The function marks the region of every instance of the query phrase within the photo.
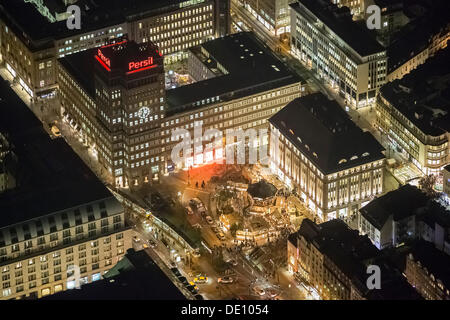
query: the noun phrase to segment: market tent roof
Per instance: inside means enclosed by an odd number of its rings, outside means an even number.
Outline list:
[[[254,184],[249,185],[247,191],[252,197],[257,198],[265,199],[266,198],[273,197],[276,193],[277,189],[274,185],[264,180],[262,180]]]

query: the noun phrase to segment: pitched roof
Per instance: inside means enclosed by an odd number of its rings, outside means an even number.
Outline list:
[[[334,100],[330,100],[320,92],[295,99],[270,118],[269,122],[273,125],[324,174],[329,174],[348,169],[362,164],[384,159],[382,152],[384,149],[369,132],[364,132],[357,126]]]
[[[381,229],[384,225],[389,217],[392,216],[395,222],[416,214],[418,209],[425,207],[429,199],[423,192],[416,187],[408,184],[407,184],[397,189],[386,194],[372,201],[364,207],[360,209],[361,214],[377,229]]]

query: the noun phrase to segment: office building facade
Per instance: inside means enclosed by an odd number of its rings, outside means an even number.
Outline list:
[[[290,0],[231,0],[234,7],[242,8],[235,12],[239,17],[251,25],[255,22],[251,21],[255,19],[265,28],[265,32],[275,37],[279,37],[283,34],[290,32],[289,13],[289,3],[294,2]]]
[[[439,174],[449,162],[449,135],[448,98],[446,92],[445,78],[448,73],[448,59],[450,51],[447,47],[411,73],[398,80],[389,83],[381,89],[376,102],[376,125],[392,148],[400,152],[404,157],[410,161],[424,174]]]
[[[49,295],[101,279],[103,275],[123,257],[127,249],[132,247],[131,239],[133,231],[129,227],[125,227],[125,217],[123,207],[112,197],[61,212],[49,214],[30,221],[4,227],[0,229],[0,265],[2,280],[2,299],[40,298]]]
[[[17,81],[33,100],[36,96],[46,97],[52,94],[57,86],[56,72],[56,59],[89,49],[120,41],[125,37],[138,43],[152,41],[157,44],[164,55],[166,64],[187,57],[186,49],[222,35],[230,29],[225,24],[230,23],[225,7],[217,0],[176,0],[151,2],[139,0],[126,1],[116,0],[105,0],[97,1],[97,8],[82,8],[83,28],[71,30],[67,28],[65,19],[51,19],[36,8],[30,3],[12,0],[6,0],[0,7],[0,63],[14,81]],[[220,18],[220,23],[215,19]]]
[[[419,241],[413,245],[406,257],[406,261],[405,276],[408,281],[422,296],[425,300],[450,300],[450,279],[447,271],[450,266],[450,256],[436,249],[432,243],[428,243],[424,241]]]
[[[387,62],[385,49],[369,36],[368,31],[353,22],[348,8],[344,7],[339,8],[326,1],[301,0],[291,5],[291,53],[309,68],[313,70],[347,100],[347,103],[355,108],[361,107],[374,102],[378,90],[386,82]]]

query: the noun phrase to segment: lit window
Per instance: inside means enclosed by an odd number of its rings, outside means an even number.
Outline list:
[[[92,280],[93,282],[101,279],[101,274],[99,273],[94,274],[92,276]]]

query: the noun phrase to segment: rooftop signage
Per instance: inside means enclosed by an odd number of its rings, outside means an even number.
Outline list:
[[[103,62],[109,67],[111,67],[110,63],[110,59],[103,55],[102,51],[99,48],[98,50],[98,55]]]
[[[150,56],[145,59],[138,61],[129,61],[124,63],[127,63],[127,74],[133,73],[145,70],[156,67],[158,65],[154,63],[154,58]],[[109,45],[97,49],[97,53],[95,56],[96,60],[109,72],[111,71],[111,59],[106,56],[103,52],[102,49],[109,46]],[[158,50],[157,52],[161,57],[162,55]],[[113,44],[116,45],[118,44]]]
[[[128,74],[133,73],[156,67],[158,65],[154,64],[153,63],[153,57],[149,57],[146,59],[141,61],[135,62],[129,62],[128,67],[129,72],[126,73]]]
[[[99,49],[97,50],[97,54],[95,57],[100,63],[107,71],[111,71],[110,67],[111,67],[110,59],[103,55],[102,51]]]

